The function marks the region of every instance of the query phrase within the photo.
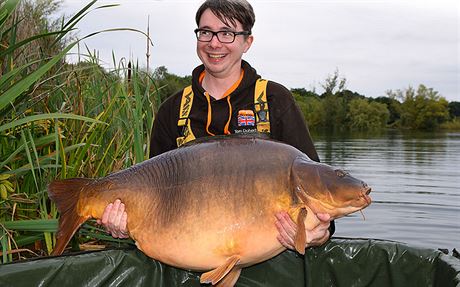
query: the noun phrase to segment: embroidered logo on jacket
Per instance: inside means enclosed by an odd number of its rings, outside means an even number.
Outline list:
[[[238,126],[241,127],[251,126],[255,126],[255,119],[254,112],[251,110],[240,110],[238,113]]]

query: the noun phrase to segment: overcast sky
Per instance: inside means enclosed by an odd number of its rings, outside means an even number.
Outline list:
[[[387,90],[405,89],[409,86],[417,87],[420,83],[433,88],[450,101],[460,101],[460,21],[460,1],[452,0],[311,0],[284,1],[252,0],[256,16],[256,22],[253,30],[254,42],[250,50],[243,56],[264,78],[279,82],[289,88],[315,89],[319,93],[323,92],[320,83],[338,68],[340,75],[347,79],[347,88],[369,97],[384,96]],[[195,51],[196,41],[193,31],[196,27],[194,15],[202,0],[147,0],[100,0],[95,5],[120,4],[116,7],[94,10],[78,24],[78,36],[84,36],[95,31],[111,28],[128,27],[146,31],[148,15],[150,18],[150,34],[154,44],[151,48],[150,67],[166,66],[169,72],[179,75],[188,75],[200,63]],[[111,32],[95,36],[85,42],[88,47],[99,52],[99,57],[111,67],[113,50],[117,59],[125,58],[137,60],[141,66],[146,66],[146,39],[140,34],[129,32]],[[89,1],[64,0],[60,12],[69,15],[75,13]]]

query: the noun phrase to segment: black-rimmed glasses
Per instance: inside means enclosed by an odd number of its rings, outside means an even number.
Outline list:
[[[228,44],[229,43],[233,43],[237,35],[249,35],[252,33],[249,31],[234,32],[232,31],[218,31],[216,32],[205,29],[199,29],[199,28],[194,30],[195,33],[198,41],[203,42],[210,42],[215,35],[219,41],[219,42]]]

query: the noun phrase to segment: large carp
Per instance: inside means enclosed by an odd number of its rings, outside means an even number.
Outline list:
[[[60,213],[57,241],[53,254],[61,254],[71,238],[81,224],[90,218],[101,218],[105,207],[116,199],[120,199],[125,204],[128,215],[127,227],[131,238],[135,240],[137,247],[150,257],[170,265],[189,270],[208,271],[201,276],[201,282],[222,286],[233,286],[238,279],[241,269],[273,257],[285,250],[277,239],[278,232],[275,225],[275,213],[286,210],[297,224],[296,249],[303,254],[305,250],[305,227],[312,228],[316,223],[314,213],[328,213],[334,219],[362,209],[370,204],[371,200],[368,195],[371,189],[362,181],[352,177],[348,173],[325,164],[312,161],[303,153],[291,146],[278,142],[257,138],[228,136],[200,141],[162,154],[129,168],[99,179],[70,179],[51,182],[48,188],[49,196],[56,204]]]

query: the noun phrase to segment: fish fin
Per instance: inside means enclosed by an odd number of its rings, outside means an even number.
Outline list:
[[[305,188],[302,184],[301,178],[302,172],[305,168],[305,162],[309,162],[303,157],[297,157],[294,161],[291,168],[291,177],[293,184],[294,192],[300,203],[307,204],[309,200],[306,191],[303,189]]]
[[[306,241],[307,241],[305,224],[305,220],[307,216],[307,211],[305,208],[301,208],[297,216],[297,231],[294,240],[295,249],[301,254],[305,254]]]
[[[61,255],[70,240],[77,230],[90,216],[86,216],[86,217],[78,215],[77,210],[77,205],[81,191],[86,185],[95,180],[91,179],[75,178],[74,179],[60,180],[54,181],[48,185],[48,192],[49,198],[55,202],[60,214],[58,230],[56,234],[56,244],[51,254],[52,255]]]
[[[234,267],[240,260],[240,256],[238,255],[234,255],[230,257],[229,257],[226,262],[222,265],[210,271],[203,273],[200,278],[200,283],[210,283],[214,285],[224,278]]]
[[[224,278],[217,283],[216,287],[233,287],[236,283],[239,277],[241,272],[241,268],[237,267],[234,267]]]

